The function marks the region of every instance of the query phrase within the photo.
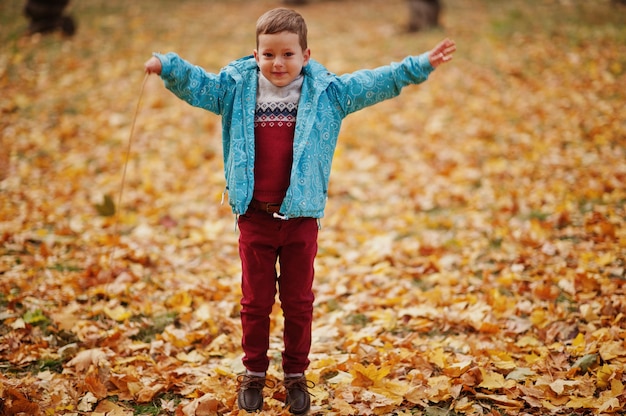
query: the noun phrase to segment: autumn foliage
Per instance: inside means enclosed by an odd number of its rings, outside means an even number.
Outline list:
[[[446,35],[456,40],[458,51],[453,62],[437,70],[426,84],[406,89],[400,97],[354,114],[345,121],[333,167],[328,207],[322,226],[316,270],[316,305],[311,368],[313,414],[325,415],[562,415],[623,414],[626,410],[626,115],[626,9],[608,1],[446,0],[441,28],[428,33],[405,33],[406,4],[403,0],[312,1],[298,9],[308,21],[313,56],[338,73],[380,65],[427,50]],[[131,125],[143,79],[142,65],[153,51],[174,51],[211,71],[253,50],[255,19],[278,1],[74,1],[70,10],[79,25],[75,37],[23,35],[27,23],[16,0],[0,6],[0,415],[239,415],[235,400],[236,376],[240,372],[239,267],[234,216],[220,202],[223,183],[219,118],[178,101],[154,75],[146,80],[132,141],[122,202],[118,200]],[[278,304],[273,315],[270,376],[280,381],[282,318]],[[265,414],[283,414],[283,388],[266,390]]]

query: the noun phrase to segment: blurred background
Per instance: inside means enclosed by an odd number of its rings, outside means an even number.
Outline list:
[[[68,360],[58,349],[75,341],[86,347],[100,345],[119,330],[148,331],[169,345],[167,356],[210,344],[222,333],[233,335],[193,363],[228,368],[239,354],[237,313],[239,266],[232,213],[219,203],[224,186],[219,118],[177,100],[155,76],[147,78],[134,132],[122,205],[118,199],[131,125],[144,78],[143,63],[155,52],[172,51],[214,73],[230,61],[252,53],[256,18],[270,8],[287,5],[296,9],[307,19],[312,57],[338,74],[381,65],[427,51],[447,36],[458,43],[454,61],[436,70],[425,84],[406,88],[400,97],[349,116],[344,122],[333,167],[326,216],[322,221],[317,269],[317,325],[329,331],[317,354],[341,355],[373,340],[363,326],[393,342],[413,332],[423,335],[422,351],[466,345],[465,353],[482,363],[480,346],[467,338],[485,336],[504,352],[528,331],[548,345],[581,331],[593,342],[598,326],[616,325],[615,336],[623,333],[624,293],[626,246],[626,116],[626,6],[612,0],[440,0],[317,0],[282,2],[277,0],[105,0],[71,1],[57,11],[53,26],[33,23],[24,12],[27,1],[0,1],[0,335],[11,348],[0,347],[0,366],[16,386],[36,385],[21,375],[44,361],[43,352],[57,361],[51,379],[73,384],[61,371]],[[396,310],[416,305],[432,308],[433,314],[405,315],[395,327],[387,320]],[[39,311],[32,323],[49,323],[41,333],[19,332],[19,321],[30,311]],[[454,304],[485,306],[478,315],[445,315]],[[186,345],[176,345],[173,327],[193,333]],[[522,321],[524,328],[505,337],[492,336],[498,328],[510,328]],[[393,377],[421,364],[399,360]],[[134,355],[113,341],[107,346],[122,358]],[[184,382],[193,387],[207,380],[189,371]],[[189,393],[168,379],[169,393],[182,397]],[[315,406],[329,406],[328,395],[319,394]],[[228,390],[217,395],[228,406]],[[443,327],[446,337],[431,338]],[[47,347],[34,347],[46,336]]]

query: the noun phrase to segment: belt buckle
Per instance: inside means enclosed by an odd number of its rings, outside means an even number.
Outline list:
[[[274,207],[277,207],[276,211],[277,213],[280,207],[280,204],[276,203],[266,203],[265,211],[269,214],[273,214],[275,212],[271,210],[273,206]]]

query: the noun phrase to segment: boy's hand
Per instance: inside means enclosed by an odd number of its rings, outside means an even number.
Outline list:
[[[436,68],[438,66],[451,60],[452,59],[452,55],[456,50],[456,46],[454,41],[450,39],[445,39],[429,52],[429,60],[432,66]]]
[[[160,75],[162,70],[162,66],[161,61],[157,58],[153,56],[147,61],[144,63],[145,72],[149,74],[155,74]]]

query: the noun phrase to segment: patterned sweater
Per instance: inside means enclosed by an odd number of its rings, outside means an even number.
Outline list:
[[[276,87],[260,73],[259,74],[254,126],[255,144],[254,189],[253,198],[260,201],[274,203],[281,203],[289,186],[290,180],[291,168],[293,161],[293,146],[297,111],[303,79],[302,75],[285,87]]]

